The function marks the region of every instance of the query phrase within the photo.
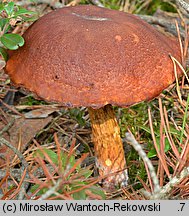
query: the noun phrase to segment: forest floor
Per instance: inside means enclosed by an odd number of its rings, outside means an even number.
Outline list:
[[[105,190],[99,182],[98,172],[95,162],[95,154],[91,137],[91,127],[88,113],[86,108],[80,108],[68,109],[56,104],[35,99],[33,95],[13,86],[9,78],[2,69],[0,73],[0,198],[4,200],[17,199],[139,199],[149,199],[153,198],[154,185],[148,165],[144,163],[132,146],[125,141],[125,132],[130,131],[149,158],[156,172],[161,190],[156,197],[160,199],[189,199],[189,109],[189,82],[186,68],[184,76],[161,93],[159,97],[149,102],[144,102],[128,108],[114,107],[121,130],[121,134],[125,147],[125,153],[129,174],[129,185],[124,188],[117,188],[112,191]],[[17,0],[15,3],[29,10],[36,11],[39,17],[57,8],[70,5],[85,4],[94,4],[139,15],[160,30],[168,31],[169,27],[165,23],[169,21],[175,26],[175,20],[178,20],[185,53],[188,49],[187,42],[188,35],[187,28],[188,18],[174,1],[148,0],[144,1],[140,0],[82,1],[35,0],[31,1]],[[22,34],[32,22],[23,22],[11,30],[15,33]],[[157,153],[156,147],[159,149]]]

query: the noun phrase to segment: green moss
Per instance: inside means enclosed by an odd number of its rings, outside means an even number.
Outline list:
[[[146,9],[145,7],[143,11],[142,12],[142,13],[151,15],[155,13],[158,8],[159,8],[164,11],[170,12],[174,12],[175,14],[176,10],[169,2],[163,2],[160,0],[152,0],[152,1]]]
[[[35,105],[43,105],[47,104],[45,101],[41,100],[37,100],[32,97],[33,96],[28,96],[24,101],[22,104],[22,105],[26,105],[30,106]]]
[[[146,170],[143,162],[142,159],[140,159],[137,152],[132,148],[132,149],[128,154],[126,159],[127,161],[127,166],[129,167],[128,172],[129,170],[129,184],[133,185],[133,187],[135,190],[139,189],[143,187],[141,183],[139,181],[138,177],[142,179],[144,182],[146,181],[148,177],[147,176]],[[137,181],[137,185],[136,183]]]
[[[86,122],[84,118],[84,111],[82,111],[78,108],[73,108],[69,110],[69,114],[71,118],[75,119],[81,126],[85,126],[86,124]]]
[[[102,4],[106,6],[105,7],[112,9],[118,10],[120,6],[119,5],[120,1],[118,0],[107,0],[109,1],[104,0],[100,2],[104,3]]]

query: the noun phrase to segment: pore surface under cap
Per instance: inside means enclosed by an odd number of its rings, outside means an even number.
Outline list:
[[[44,16],[37,21],[24,33],[25,45],[17,51],[12,51],[6,67],[6,71],[10,76],[12,81],[19,86],[23,86],[45,100],[58,102],[66,106],[72,106],[101,107],[107,104],[122,106],[129,106],[138,102],[152,99],[161,93],[161,91],[171,84],[174,80],[173,64],[169,56],[170,53],[180,61],[179,46],[175,40],[167,38],[145,22],[133,15],[108,9],[101,8],[93,6],[78,6],[74,7],[66,7],[52,12]]]

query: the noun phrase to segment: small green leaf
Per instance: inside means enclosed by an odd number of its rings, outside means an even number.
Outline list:
[[[33,193],[40,187],[38,184],[37,184],[36,184],[32,186],[30,190],[32,194]]]
[[[31,0],[29,1],[36,4],[37,2],[37,0]]]
[[[12,34],[12,33],[10,34],[5,34],[2,36],[1,36],[0,40],[3,45],[7,48],[11,50],[15,50],[24,45],[24,38],[17,34]]]
[[[101,199],[105,200],[106,198],[106,196],[104,192],[101,188],[94,185],[92,186],[87,188],[72,194],[73,198],[76,200],[85,200],[87,198],[87,194],[85,192],[86,190],[90,190],[94,195],[97,195],[101,197]],[[83,185],[79,186],[72,187],[72,190],[75,190],[80,188],[84,186],[81,186]],[[86,185],[88,184],[83,184]]]
[[[85,190],[80,190],[82,191],[79,191],[75,193],[72,194],[72,195],[75,201],[76,200],[86,200],[86,195]],[[77,189],[76,187],[75,189]]]
[[[4,9],[4,4],[2,3],[0,3],[0,14]]]
[[[40,185],[36,184],[30,187],[32,188],[30,189],[31,193],[35,193],[37,194],[35,195],[40,196],[48,191],[48,188],[43,188],[39,190]],[[37,193],[36,192],[38,189],[39,191]]]
[[[178,139],[180,135],[180,131],[179,131],[171,126],[170,125],[170,129],[169,132],[173,135],[175,135]]]
[[[75,157],[74,155],[71,155],[69,159],[69,164],[72,168],[74,166],[76,162]]]
[[[84,112],[79,109],[75,108],[76,109],[73,109],[69,111],[71,116],[73,116],[78,122],[81,126],[84,126],[86,123],[85,119],[83,118]]]
[[[9,16],[10,18],[13,13],[14,9],[14,4],[15,6],[14,2],[9,2],[4,8],[8,16]]]
[[[149,151],[147,156],[149,157],[147,158],[152,158],[158,155],[157,154],[155,147],[154,149],[154,147]]]
[[[32,15],[36,14],[36,12],[27,10],[27,9],[21,7],[17,7],[18,9],[15,13],[14,11],[14,16],[17,16],[15,17],[22,15]]]
[[[53,151],[49,149],[42,149],[44,150],[42,151],[43,150],[38,150],[37,149],[36,154],[38,153],[42,159],[45,159],[46,158],[44,153],[42,152],[44,151],[46,153],[55,165],[56,164],[58,163],[58,158],[57,154]]]
[[[67,159],[68,155],[64,152],[61,152],[62,168],[65,169],[66,167]]]
[[[146,126],[138,125],[138,127],[150,134],[151,134],[150,128]]]
[[[5,61],[9,60],[8,59],[8,54],[6,50],[4,48],[0,47],[0,54]]]
[[[157,153],[155,147],[153,147],[148,153],[148,158],[151,158],[157,156]],[[171,147],[170,146],[169,142],[167,138],[165,138],[165,144],[164,151],[165,153],[169,151]],[[159,150],[160,147],[160,138],[156,138],[156,142]]]
[[[75,157],[74,155],[70,155],[68,159],[68,154],[64,152],[61,154],[62,164],[62,168],[64,169],[68,169],[70,166],[70,168],[73,167],[76,162]],[[77,170],[77,167],[76,168]]]
[[[9,20],[11,19],[7,18],[0,18],[0,27],[1,31],[2,31],[7,23],[9,23]],[[7,25],[7,27],[8,29],[8,26],[11,26],[9,25]],[[5,30],[4,34],[5,33],[7,29]]]
[[[77,176],[80,177],[85,177],[86,179],[90,177],[92,174],[94,172],[86,168],[84,169],[79,169],[78,172]]]
[[[45,149],[45,151],[54,164],[57,164],[58,162],[58,158],[57,154],[53,151],[49,149]]]
[[[82,173],[83,175],[86,179],[90,177],[92,175],[93,171],[89,170],[85,169],[87,170],[81,170],[84,172]],[[80,172],[81,172],[81,171],[80,170]]]
[[[102,200],[105,200],[106,198],[106,196],[103,190],[99,187],[95,186],[90,186],[92,187],[88,188],[92,193],[100,196]]]
[[[164,151],[165,153],[169,151],[171,148],[169,141],[166,137],[165,139],[165,146]]]
[[[151,134],[151,131],[149,127],[142,125],[137,125],[139,128],[145,131],[150,134]],[[154,131],[155,135],[158,136],[159,136],[159,133],[156,131]]]

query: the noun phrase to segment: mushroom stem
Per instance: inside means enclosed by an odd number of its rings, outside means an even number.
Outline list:
[[[113,109],[111,105],[107,105],[104,107],[99,109],[95,109],[89,108],[88,110],[90,117],[92,130],[94,147],[96,155],[97,161],[97,168],[98,166],[100,177],[108,176],[103,179],[103,185],[107,188],[114,188],[116,185],[125,186],[127,185],[128,177],[126,167],[126,163],[124,153],[123,144],[120,135],[120,129]]]

